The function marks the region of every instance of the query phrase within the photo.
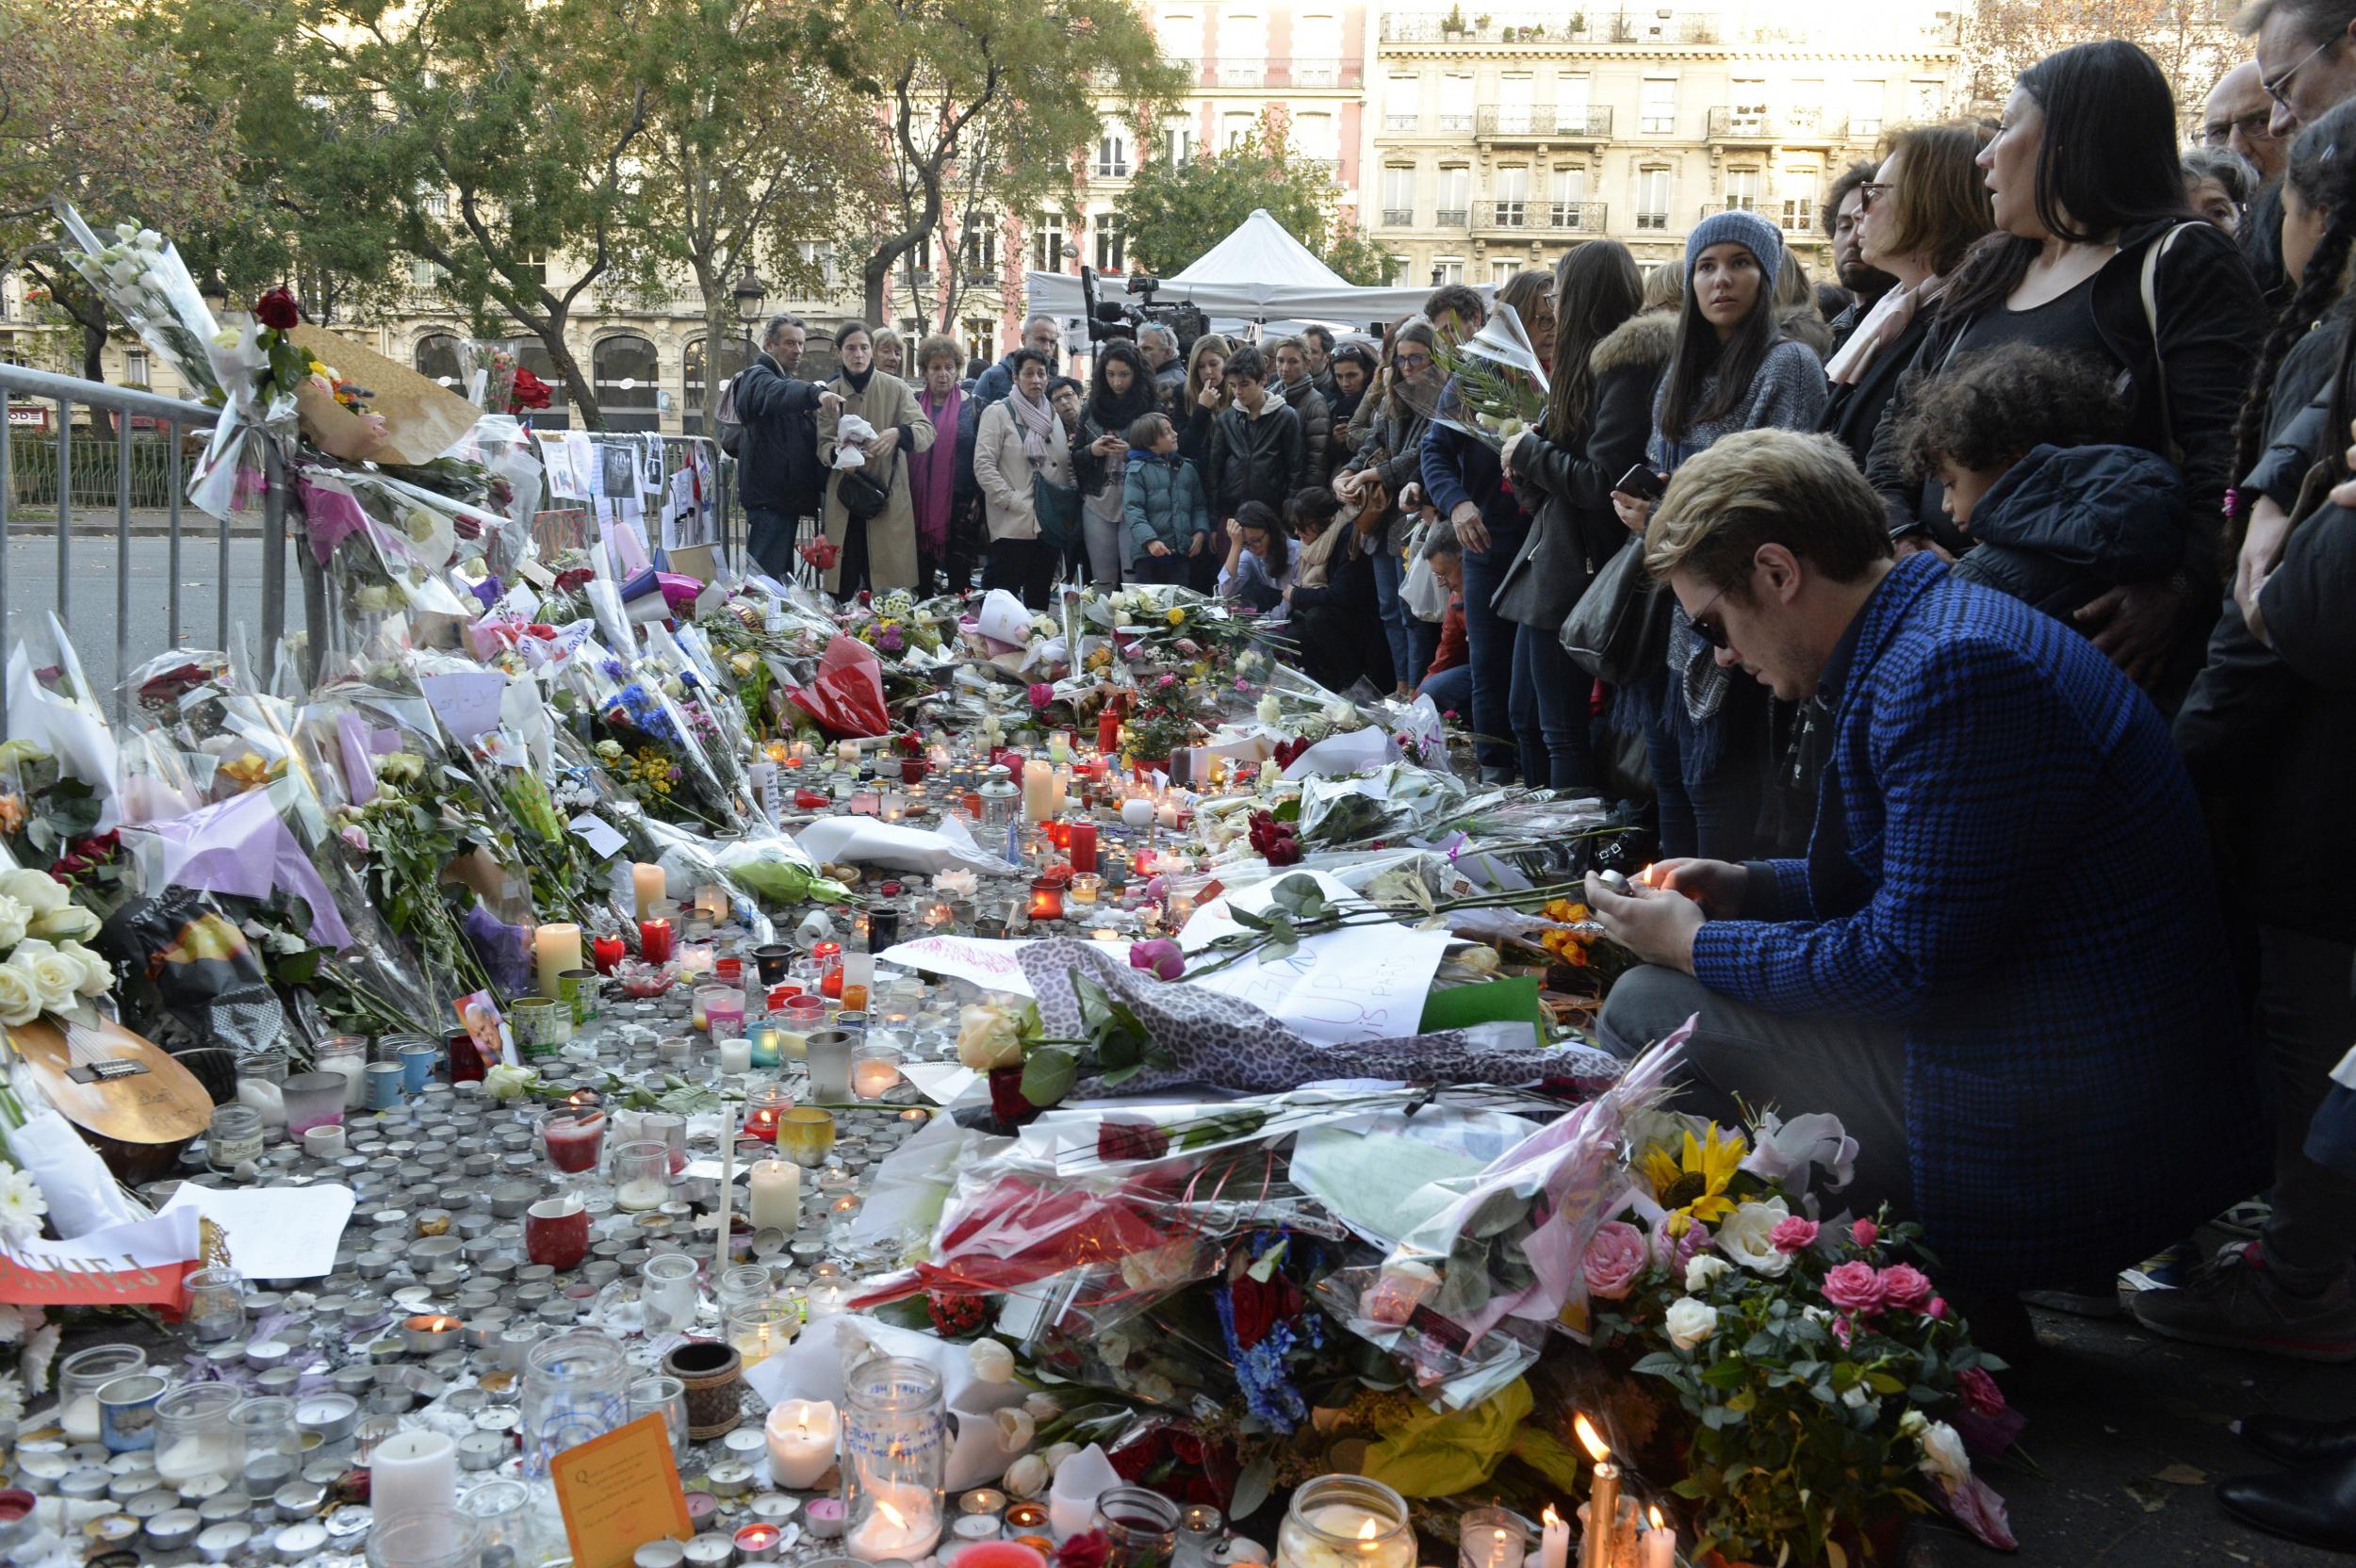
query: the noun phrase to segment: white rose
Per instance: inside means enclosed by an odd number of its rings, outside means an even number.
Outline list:
[[[25,971],[46,1010],[61,1010],[72,1005],[78,994],[84,972],[78,961],[69,958],[48,941],[31,938],[18,947],[8,963]]]
[[[1062,1413],[1061,1403],[1055,1397],[1042,1391],[1030,1394],[1025,1398],[1023,1408],[1037,1422],[1050,1421]]]
[[[1673,1344],[1682,1349],[1692,1349],[1713,1334],[1717,1326],[1717,1310],[1706,1302],[1686,1295],[1671,1303],[1664,1315],[1664,1327]]]
[[[1055,1444],[1041,1453],[1052,1474],[1081,1451],[1077,1444],[1067,1441]]]
[[[961,1011],[957,1048],[959,1062],[972,1070],[986,1071],[1020,1064],[1023,1053],[1018,1021],[1014,1014],[998,1006],[977,1004],[966,1005]]]
[[[0,954],[12,949],[28,934],[31,912],[20,900],[0,892]]]
[[[120,240],[130,241],[137,237],[139,232],[136,224],[125,221],[116,223],[113,231]]]
[[[1258,722],[1265,726],[1275,727],[1281,722],[1282,710],[1280,700],[1271,693],[1263,695],[1257,703],[1255,711]]]
[[[1971,1478],[1970,1462],[1959,1435],[1945,1422],[1930,1422],[1918,1439],[1923,1451],[1920,1468],[1933,1478],[1958,1486]]]
[[[1721,1222],[1715,1239],[1720,1250],[1752,1272],[1770,1278],[1780,1277],[1790,1270],[1792,1257],[1775,1247],[1770,1236],[1775,1226],[1790,1216],[1787,1202],[1779,1197],[1761,1201],[1742,1203]]]
[[[1898,1434],[1902,1437],[1920,1438],[1927,1429],[1928,1421],[1919,1409],[1909,1407],[1901,1415],[1897,1424]]]
[[[1025,1499],[1035,1497],[1047,1487],[1050,1478],[1050,1470],[1045,1461],[1039,1455],[1026,1454],[1017,1459],[1006,1468],[1004,1478],[1004,1489],[1011,1495]]]
[[[42,1009],[41,998],[29,976],[8,964],[0,964],[0,1024],[14,1026],[27,1023],[39,1017]]]
[[[1701,1253],[1689,1260],[1685,1271],[1684,1289],[1691,1295],[1704,1291],[1717,1279],[1731,1272],[1731,1266],[1723,1259],[1710,1253]]]
[[[115,976],[110,965],[105,957],[79,942],[70,940],[60,944],[59,953],[82,965],[83,976],[76,988],[83,997],[105,996],[113,987]]]
[[[1011,1350],[1003,1343],[994,1339],[984,1338],[973,1342],[968,1348],[968,1358],[972,1371],[980,1381],[990,1383],[1003,1383],[1010,1381],[1014,1374],[1015,1364]]]
[[[151,228],[141,228],[136,232],[136,242],[142,247],[159,251],[163,243],[163,237],[159,232]]]
[[[0,878],[0,890],[25,906],[29,919],[51,913],[65,906],[72,900],[69,890],[42,871],[22,868]]]
[[[490,1068],[485,1077],[484,1093],[497,1104],[523,1100],[538,1079],[534,1069],[499,1064]]]
[[[100,922],[92,912],[77,905],[70,905],[37,918],[30,924],[30,935],[55,941],[86,939],[98,932]]]
[[[1002,1448],[1008,1453],[1017,1453],[1029,1448],[1036,1435],[1035,1419],[1022,1408],[1003,1408],[994,1413],[994,1420]]]

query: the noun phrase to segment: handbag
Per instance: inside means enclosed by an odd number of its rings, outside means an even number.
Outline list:
[[[1644,565],[1642,543],[1632,536],[1597,572],[1559,629],[1559,645],[1579,667],[1611,685],[1626,685],[1664,666],[1673,596],[1658,590]]]
[[[1082,533],[1082,497],[1077,487],[1057,484],[1043,474],[1035,473],[1033,477],[1033,497],[1039,539],[1059,551],[1066,550],[1078,541]]]
[[[1352,526],[1362,536],[1372,539],[1385,531],[1389,517],[1395,507],[1395,498],[1387,484],[1377,476],[1359,494],[1358,511],[1352,519]],[[1376,466],[1387,460],[1387,453],[1378,448],[1364,471],[1373,475]]]
[[[899,459],[896,450],[892,457],[892,466],[880,482],[871,475],[865,466],[836,470],[836,494],[849,520],[864,522],[881,514],[889,503],[889,490]]]

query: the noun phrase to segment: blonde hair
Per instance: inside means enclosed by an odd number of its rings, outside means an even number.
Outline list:
[[[1646,273],[1644,284],[1641,310],[1644,313],[1677,309],[1681,302],[1684,285],[1683,268],[1677,262],[1662,262],[1656,265]]]
[[[1183,408],[1189,413],[1201,390],[1200,366],[1206,355],[1217,354],[1223,364],[1234,355],[1234,344],[1222,335],[1205,333],[1198,339],[1188,353],[1185,384],[1186,392]],[[1230,399],[1222,377],[1217,384],[1219,407],[1223,409],[1229,404]]]

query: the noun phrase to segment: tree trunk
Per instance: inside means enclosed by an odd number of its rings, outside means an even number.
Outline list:
[[[733,306],[733,291],[720,295],[708,287],[705,291],[704,307],[705,328],[703,414],[703,434],[716,440],[719,433],[718,410],[723,380],[719,374],[724,335],[730,324],[728,312]]]
[[[604,419],[590,381],[564,339],[567,313],[561,310],[549,313],[536,332],[549,352],[551,363],[564,382],[568,400],[579,413],[584,428],[595,431],[605,430]]]
[[[84,379],[96,383],[104,383],[104,355],[107,335],[103,326],[94,327],[86,321],[80,321],[83,342],[82,374]],[[96,435],[110,442],[115,438],[116,431],[111,411],[94,404],[89,408],[90,431]]]

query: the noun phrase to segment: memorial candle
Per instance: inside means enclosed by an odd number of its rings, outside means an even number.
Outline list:
[[[652,906],[667,897],[665,874],[660,865],[648,863],[632,863],[632,887],[635,904],[635,918],[643,922],[647,919]]]
[[[837,1407],[826,1401],[788,1400],[770,1409],[765,1424],[773,1481],[779,1487],[798,1491],[810,1490],[834,1464],[839,1429]]]
[[[539,995],[553,1000],[559,997],[560,977],[564,972],[583,968],[581,926],[571,923],[552,923],[537,927],[534,946],[535,965]]]
[[[1582,1568],[1612,1568],[1612,1545],[1620,1511],[1620,1471],[1611,1461],[1611,1450],[1583,1413],[1575,1415],[1575,1433],[1595,1462],[1590,1503],[1583,1509],[1587,1521],[1582,1543]]]
[[[670,962],[674,949],[672,925],[668,919],[641,919],[639,925],[642,958],[648,964],[661,965]]]
[[[1072,866],[1075,874],[1098,872],[1098,832],[1096,825],[1089,821],[1075,821],[1070,825],[1069,853]]]
[[[1044,822],[1053,816],[1055,783],[1054,768],[1046,760],[1034,758],[1023,762],[1022,773],[1022,800],[1023,820],[1032,823]]]
[[[754,1163],[750,1168],[749,1218],[756,1231],[774,1228],[791,1233],[799,1228],[801,1202],[801,1167],[786,1160],[768,1158]]]

